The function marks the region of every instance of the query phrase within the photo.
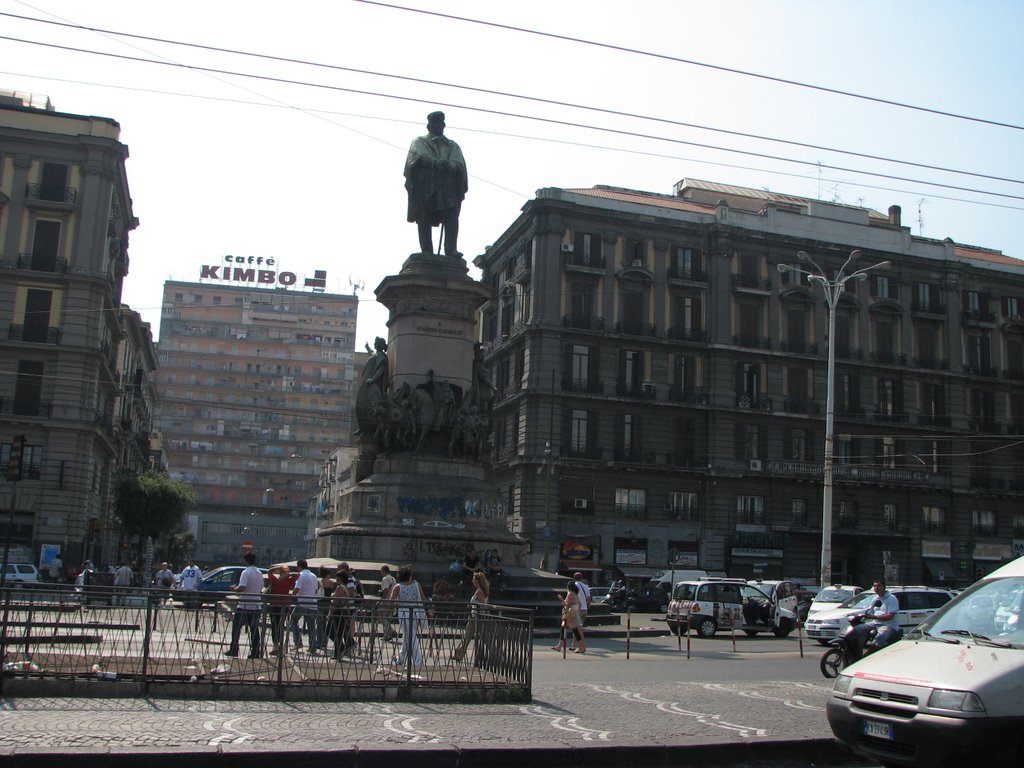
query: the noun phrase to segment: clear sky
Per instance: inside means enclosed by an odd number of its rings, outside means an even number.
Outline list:
[[[304,275],[327,270],[327,291],[361,295],[357,347],[385,333],[386,311],[374,301],[373,289],[417,248],[415,225],[406,223],[402,167],[411,138],[425,132],[425,115],[437,107],[447,112],[447,135],[460,143],[469,165],[470,188],[462,210],[460,247],[469,261],[499,237],[538,188],[612,185],[666,194],[685,176],[886,209],[895,202],[915,234],[989,247],[1024,259],[1024,53],[1024,4],[1016,0],[969,3],[950,0],[830,2],[693,2],[689,0],[520,0],[509,2],[394,0],[403,6],[487,22],[479,24],[352,0],[306,1],[216,0],[152,3],[135,0],[0,0],[0,13],[0,27],[0,88],[47,94],[59,111],[107,116],[121,123],[135,213],[142,222],[130,238],[130,269],[122,297],[157,329],[164,280],[198,280],[201,264],[220,264],[225,254],[275,257],[280,268]],[[738,70],[1009,125],[992,125],[724,71]],[[115,32],[263,55],[249,56],[108,33]],[[815,145],[811,148],[721,133],[731,131]],[[829,150],[873,155],[946,169],[914,167]],[[101,28],[102,32],[55,26],[38,20]],[[719,151],[716,147],[774,156],[770,158]],[[549,34],[542,36],[496,26],[507,25]],[[74,48],[145,60],[99,56]]]

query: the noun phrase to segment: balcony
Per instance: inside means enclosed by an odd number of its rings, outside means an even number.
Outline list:
[[[991,366],[975,365],[964,365],[963,370],[965,374],[978,376],[988,378],[996,378],[999,374],[999,370]]]
[[[690,448],[680,448],[675,451],[666,453],[666,463],[670,466],[702,470],[707,468],[707,456],[695,454]]]
[[[836,347],[835,354],[837,359],[848,360],[863,360],[864,356],[863,350],[858,348]]]
[[[604,331],[604,322],[603,318],[594,316],[574,315],[564,315],[562,319],[563,327],[587,330]]]
[[[686,388],[676,385],[669,389],[668,396],[670,401],[688,404],[699,405],[708,405],[708,396],[707,391],[703,388]]]
[[[614,452],[614,459],[619,462],[638,463],[644,463],[644,457],[638,445],[627,448],[617,447]],[[650,463],[654,463],[652,460]]]
[[[733,335],[733,345],[758,349],[762,349],[771,350],[771,339],[767,337],[752,335]]]
[[[1001,434],[1001,424],[993,418],[972,416],[968,418],[968,428],[973,431],[991,434]]]
[[[36,183],[30,183],[26,185],[25,196],[28,201],[59,203],[73,206],[77,200],[77,188],[48,185]]]
[[[67,271],[67,259],[54,255],[50,255],[26,253],[22,253],[17,256],[16,268],[40,272],[44,272],[58,274],[65,274]]]
[[[908,422],[908,415],[904,413],[900,413],[877,410],[872,413],[872,418],[875,422],[899,424]]]
[[[689,282],[707,283],[707,273],[703,270],[695,267],[687,268],[681,268],[677,265],[673,265],[668,268],[667,277],[671,280],[677,280]]]
[[[27,329],[22,325],[9,325],[8,341],[14,341],[58,345],[61,338],[61,329],[58,327],[49,327],[45,329],[40,328],[36,329],[32,328]]]
[[[912,303],[912,312],[916,314],[939,315],[945,315],[946,311],[945,305],[937,299],[923,299],[915,298]]]
[[[572,252],[562,252],[562,261],[563,267],[574,268],[581,268],[585,270],[595,270],[604,271],[606,265],[606,261],[603,255],[596,256]]]
[[[562,390],[566,391],[593,394],[603,394],[603,387],[600,381],[587,378],[564,378],[562,381]]]
[[[1003,377],[1008,380],[1019,381],[1024,381],[1024,367],[1013,367],[1003,370]]]
[[[656,336],[656,325],[633,321],[623,321],[615,324],[614,332],[628,335],[649,336]]]
[[[820,406],[816,401],[805,399],[796,399],[786,398],[783,402],[783,411],[791,413],[795,413],[811,415],[820,415]]]
[[[875,363],[891,365],[906,365],[907,361],[907,356],[902,353],[887,352],[875,351],[870,354],[870,360]]]
[[[917,423],[920,426],[941,427],[948,428],[951,422],[949,415],[923,414],[918,415]]]
[[[683,328],[671,327],[667,333],[668,337],[673,339],[689,341],[701,343],[707,343],[709,339],[709,333],[705,330],[690,328]]]
[[[752,397],[748,395],[739,395],[736,399],[736,407],[741,409],[748,410],[770,411],[773,408],[771,399],[763,395],[756,397]]]
[[[946,534],[946,524],[944,520],[926,520],[928,519],[922,521],[921,532],[927,534]]]
[[[650,400],[656,400],[656,388],[653,384],[645,383],[641,385],[624,383],[618,383],[616,389],[616,394],[621,397],[632,397]]]
[[[929,369],[948,370],[949,366],[947,361],[939,359],[933,356],[916,356],[912,358],[912,364],[918,368]]]
[[[528,278],[532,270],[532,255],[522,254],[516,260],[513,266],[512,273],[509,281],[516,283],[525,282]]]
[[[5,415],[10,415],[43,417],[50,418],[52,410],[52,405],[50,401],[7,398],[0,398],[0,414]]]
[[[780,351],[797,354],[818,355],[818,345],[813,342],[809,342],[801,340],[783,340],[779,344]]]
[[[561,455],[566,458],[576,459],[597,460],[602,460],[602,453],[600,448],[595,445],[573,445],[571,443],[562,445]]]
[[[619,504],[614,505],[614,512],[615,516],[621,519],[647,519],[646,505]]]
[[[976,536],[985,537],[996,537],[998,534],[997,526],[993,525],[988,525],[980,524],[972,526],[972,534]]]
[[[964,309],[961,314],[962,322],[971,324],[980,323],[995,323],[995,314],[987,310],[968,310]]]
[[[734,289],[744,289],[767,292],[771,290],[771,283],[769,279],[760,276],[746,275],[739,273],[732,273],[731,278],[732,285]]]

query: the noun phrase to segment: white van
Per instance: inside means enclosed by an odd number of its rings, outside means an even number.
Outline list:
[[[1020,619],[1024,603],[1024,558],[1020,558],[986,576],[943,606],[899,641],[868,656],[840,672],[827,703],[827,717],[836,738],[853,751],[888,766],[931,766],[966,764],[990,766],[1024,766],[1024,645],[1024,624]]]

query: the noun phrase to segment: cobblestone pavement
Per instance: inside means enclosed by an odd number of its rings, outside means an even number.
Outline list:
[[[561,745],[754,741],[826,738],[830,736],[823,714],[828,684],[765,681],[737,683],[670,682],[644,685],[577,683],[536,686],[533,703],[522,705],[493,705],[327,702],[188,701],[146,698],[114,699],[20,698],[0,700],[0,753],[25,748],[71,751],[81,748],[198,748],[241,744],[255,750],[331,749],[361,745],[459,744],[463,745],[556,743]]]

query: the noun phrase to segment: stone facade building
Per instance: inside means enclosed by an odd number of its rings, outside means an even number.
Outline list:
[[[87,556],[98,562],[115,558],[119,535],[111,515],[111,486],[122,466],[132,472],[146,465],[153,399],[150,383],[155,360],[148,326],[120,303],[122,282],[128,271],[128,235],[136,226],[125,167],[128,150],[119,140],[120,127],[112,119],[55,112],[47,99],[8,92],[0,95],[0,311],[7,325],[0,342],[0,467],[7,467],[13,437],[25,435],[22,479],[17,482],[12,534],[13,555],[38,563],[41,551],[59,547],[65,564],[72,569]],[[13,484],[3,485],[3,529],[7,526]]]
[[[1024,263],[994,250],[912,236],[895,205],[888,213],[720,184],[683,179],[671,196],[613,188],[543,189],[477,262],[494,297],[482,310],[482,337],[495,381],[493,480],[505,496],[513,530],[532,541],[532,562],[566,570],[591,570],[598,580],[676,566],[725,571],[731,576],[790,577],[817,581],[821,543],[827,344],[835,344],[835,489],[832,520],[833,578],[866,584],[883,572],[891,582],[962,584],[1010,559],[1024,537]],[[804,251],[831,276],[859,249],[858,267],[890,261],[862,282],[849,281],[837,307],[835,339],[827,339],[828,315],[820,288],[778,265],[800,266],[796,253]]]

